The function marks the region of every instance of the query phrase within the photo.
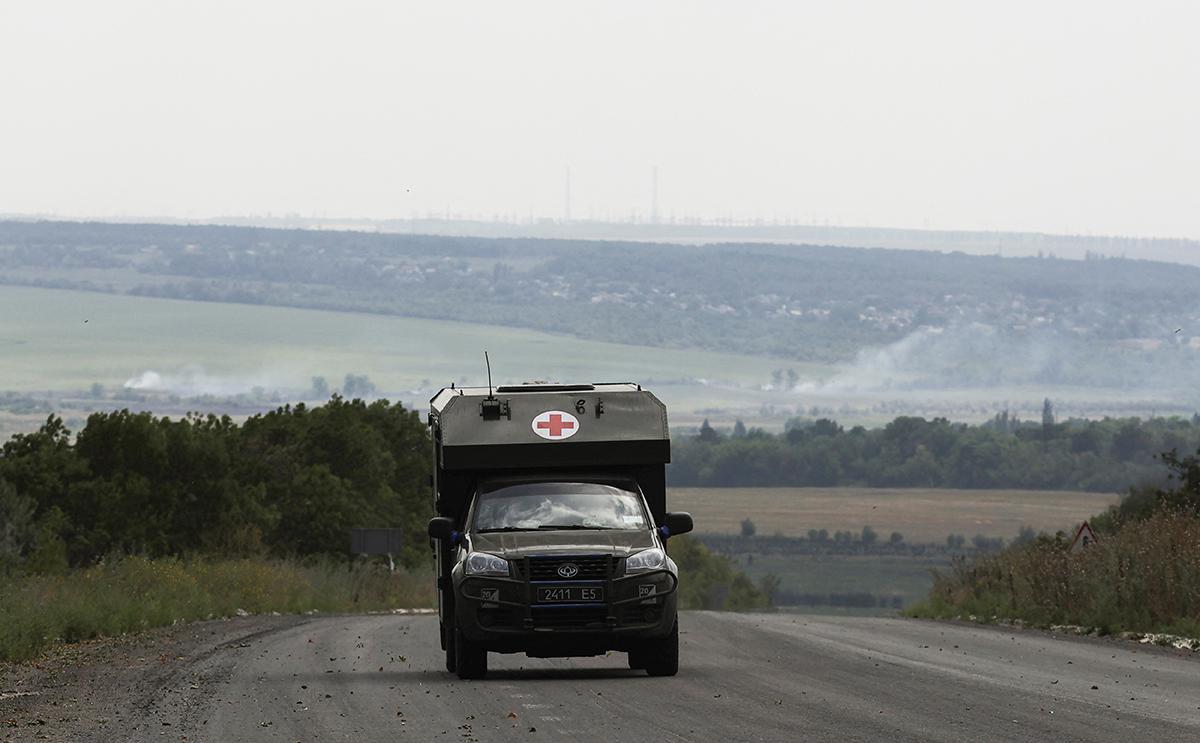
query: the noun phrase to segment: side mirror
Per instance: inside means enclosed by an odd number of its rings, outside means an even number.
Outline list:
[[[663,525],[660,530],[664,537],[676,536],[687,533],[692,531],[694,527],[692,518],[690,514],[685,512],[666,513]]]
[[[428,524],[428,535],[432,538],[438,540],[452,540],[454,532],[454,521],[448,517],[435,517],[430,520]]]

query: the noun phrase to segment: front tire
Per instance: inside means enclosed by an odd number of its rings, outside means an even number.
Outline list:
[[[456,642],[455,633],[453,625],[443,625],[442,629],[443,639],[443,644],[445,651],[445,666],[447,671],[452,673],[456,671]]]
[[[459,628],[454,631],[454,647],[457,674],[459,678],[464,680],[483,679],[487,673],[487,651],[481,646],[466,639]]]
[[[640,656],[645,662],[644,667],[649,676],[655,677],[672,676],[677,675],[679,654],[678,647],[678,622],[676,618],[669,635],[647,646]],[[635,655],[630,654],[631,667]]]

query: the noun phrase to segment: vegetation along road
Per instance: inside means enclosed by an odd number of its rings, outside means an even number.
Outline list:
[[[542,660],[494,655],[488,680],[466,683],[443,671],[435,616],[409,615],[249,618],[165,630],[97,664],[93,679],[77,670],[42,690],[28,674],[7,683],[24,696],[0,698],[0,712],[12,725],[0,728],[0,739],[114,740],[162,738],[193,741],[573,740],[580,741],[867,741],[1200,740],[1200,659],[1187,652],[1109,640],[907,619],[855,618],[831,619],[805,615],[686,612],[681,617],[681,669],[677,678],[652,678],[627,669],[624,654],[588,659]]]

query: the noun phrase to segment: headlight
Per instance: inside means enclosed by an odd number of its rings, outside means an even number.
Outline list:
[[[663,550],[656,548],[652,548],[637,553],[628,557],[626,561],[626,573],[633,573],[646,572],[653,570],[662,569],[666,563],[666,556]]]
[[[464,568],[466,575],[489,575],[506,576],[510,574],[508,561],[492,554],[477,552],[470,552],[466,559]]]

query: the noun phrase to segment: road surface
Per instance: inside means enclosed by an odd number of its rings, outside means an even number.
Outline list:
[[[488,679],[466,682],[444,672],[434,616],[338,616],[299,620],[227,642],[180,665],[148,706],[139,737],[194,741],[658,741],[1186,741],[1200,741],[1200,657],[1116,640],[1064,637],[1038,632],[901,619],[824,617],[792,614],[725,614],[690,612],[681,615],[681,671],[675,678],[651,678],[627,669],[625,654],[583,659],[546,660],[491,654]]]

